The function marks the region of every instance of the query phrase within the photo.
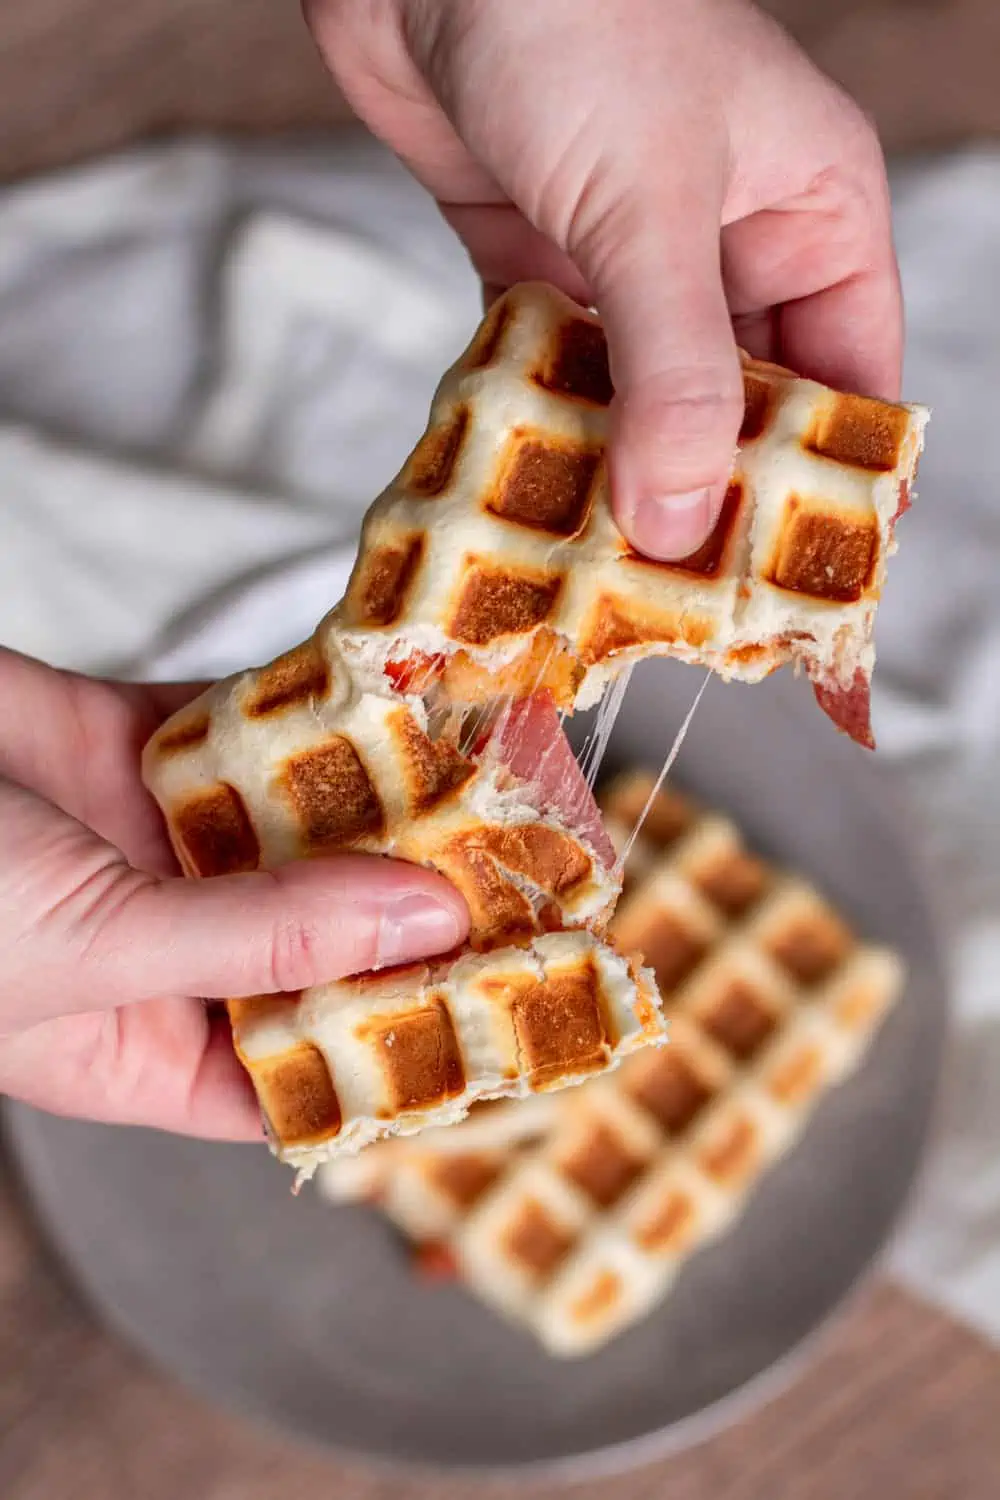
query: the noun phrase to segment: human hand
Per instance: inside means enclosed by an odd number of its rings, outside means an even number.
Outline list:
[[[435,197],[468,249],[488,295],[524,279],[546,279],[600,312],[607,328],[615,399],[609,459],[613,504],[619,525],[639,549],[657,558],[681,558],[697,548],[710,531],[724,495],[744,404],[736,341],[752,353],[847,390],[894,399],[900,380],[902,317],[884,164],[876,136],[859,108],[812,65],[778,26],[745,0],[305,0],[305,14],[327,63],[359,117],[397,153]]]
[[[459,895],[439,876],[411,865],[356,854],[299,863],[277,871],[191,882],[179,878],[160,813],[139,779],[140,748],[159,723],[198,691],[194,686],[122,686],[61,672],[0,649],[0,700],[4,707],[0,759],[0,1091],[52,1111],[221,1138],[260,1138],[259,1116],[252,1089],[234,1054],[226,1017],[211,1018],[200,999],[293,990],[386,963],[406,961],[450,949],[466,934],[467,914]]]

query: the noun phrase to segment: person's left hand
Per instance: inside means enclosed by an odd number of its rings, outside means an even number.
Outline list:
[[[219,1138],[260,1139],[262,1127],[252,1088],[234,1052],[225,1013],[211,1014],[201,998],[293,991],[383,964],[406,962],[449,950],[463,939],[468,925],[464,902],[448,883],[430,870],[353,852],[282,868],[192,882],[179,877],[163,819],[140,777],[141,748],[160,722],[201,690],[196,686],[121,685],[64,672],[0,649],[0,828],[0,1092],[55,1112]]]
[[[82,844],[92,829],[122,852],[132,866],[157,877],[176,874],[176,865],[159,812],[139,780],[141,746],[164,718],[200,690],[196,687],[118,685],[60,672],[4,652],[0,669],[9,723],[0,750],[0,778],[10,779],[2,794],[19,804],[6,808],[5,835],[18,853],[19,878],[5,890],[6,918],[22,927],[38,877],[49,862],[40,852],[44,846],[59,865],[76,860],[71,847],[76,818]],[[108,1008],[103,994],[94,993],[92,1011],[51,1015],[21,1028],[21,1010],[31,1007],[21,963],[38,966],[26,933],[5,953],[0,970],[0,1013],[5,1033],[0,1041],[0,1091],[58,1111],[145,1121],[212,1136],[260,1138],[261,1126],[251,1087],[233,1051],[225,1016],[211,1017],[201,1001],[179,996]],[[87,912],[87,890],[69,886],[55,918],[72,927]],[[41,825],[52,805],[51,830],[20,827],[23,817]],[[98,903],[101,864],[88,882],[93,903]]]

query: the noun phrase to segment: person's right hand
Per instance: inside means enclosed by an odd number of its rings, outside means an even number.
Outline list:
[[[119,685],[62,672],[0,649],[0,1024],[0,1091],[58,1113],[155,1126],[205,1136],[260,1139],[261,1129],[253,1091],[234,1053],[225,1016],[213,1023],[201,999],[295,990],[381,965],[409,961],[451,949],[464,938],[468,919],[463,900],[444,879],[413,865],[357,854],[300,862],[276,871],[189,881],[179,878],[161,815],[139,776],[140,751],[149,734],[199,688]]]
[[[752,353],[844,389],[894,399],[898,393],[903,325],[884,165],[876,135],[858,107],[814,67],[777,24],[745,0],[303,0],[307,18],[330,69],[361,119],[396,152],[434,196],[467,247],[488,294],[522,280],[547,279],[583,303],[595,303],[607,330],[616,397],[609,459],[613,507],[621,528],[639,549],[661,559],[684,557],[703,543],[724,497],[743,409],[743,388],[734,335]]]

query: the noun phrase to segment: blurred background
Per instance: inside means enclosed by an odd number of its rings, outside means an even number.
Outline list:
[[[275,652],[307,632],[340,590],[359,516],[421,429],[431,388],[478,318],[478,296],[463,257],[420,192],[352,123],[310,44],[296,4],[265,0],[36,0],[0,9],[0,640],[69,666],[128,674],[220,673]],[[1000,801],[992,783],[1000,737],[1000,629],[995,586],[1000,547],[993,409],[1000,386],[1000,7],[992,0],[775,0],[768,6],[873,115],[889,150],[911,334],[905,395],[935,407],[919,508],[908,518],[881,618],[877,725],[883,757],[910,800],[910,823],[935,896],[954,992],[955,1018],[934,1149],[904,1237],[801,1375],[768,1405],[683,1455],[591,1489],[624,1500],[663,1494],[700,1500],[807,1500],[870,1494],[876,1482],[904,1500],[1000,1494],[1000,1183],[992,1160],[1000,1133]],[[268,1428],[223,1413],[144,1362],[85,1309],[37,1230],[13,1171],[0,1177],[0,1493],[8,1500],[271,1497],[472,1494],[469,1483],[383,1475],[303,1449]]]
[[[111,23],[100,0],[35,0],[31,6],[10,7],[4,19],[0,60],[0,172],[6,179],[57,166],[145,137],[189,131],[237,131],[257,134],[330,128],[347,117],[307,38],[297,6],[265,0],[243,0],[237,7],[222,0],[138,0]],[[1000,132],[1000,106],[995,85],[995,62],[1000,44],[1000,17],[992,0],[845,0],[834,6],[819,0],[773,0],[764,7],[784,22],[821,65],[848,87],[877,121],[888,148],[898,151],[950,143]]]

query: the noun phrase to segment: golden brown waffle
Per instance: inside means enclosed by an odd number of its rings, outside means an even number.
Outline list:
[[[229,1003],[236,1048],[255,1085],[278,1154],[307,1177],[323,1161],[343,1151],[356,1150],[391,1133],[401,1135],[460,1120],[478,1100],[527,1096],[580,1082],[610,1068],[631,1052],[664,1037],[653,977],[583,930],[546,934],[524,947],[513,947],[316,986],[297,996],[261,996]]]
[[[651,984],[590,934],[604,930],[619,884],[586,841],[536,804],[536,793],[489,756],[464,755],[447,733],[432,734],[421,700],[359,691],[328,630],[266,667],[219,682],[164,725],[144,751],[144,777],[163,811],[184,871],[199,877],[263,868],[346,849],[388,854],[436,868],[459,887],[471,912],[470,947],[486,954],[427,971],[408,970],[317,987],[298,996],[230,1001],[236,1050],[252,1075],[277,1153],[304,1171],[338,1149],[354,1149],[387,1133],[460,1118],[474,1099],[560,1086],[612,1065],[636,1044],[663,1036]],[[578,942],[558,943],[559,929],[587,929]]]
[[[611,519],[603,461],[606,409],[612,396],[604,337],[596,320],[550,288],[524,285],[500,300],[436,395],[427,431],[402,473],[369,513],[348,594],[305,643],[267,666],[221,682],[163,726],[144,752],[144,777],[164,812],[183,869],[193,877],[256,869],[348,848],[393,855],[432,867],[454,881],[470,907],[474,951],[539,942],[550,930],[581,929],[599,936],[614,904],[618,884],[583,831],[575,832],[485,748],[467,752],[459,707],[546,688],[562,707],[583,706],[638,656],[667,653],[752,681],[789,659],[806,666],[826,709],[858,739],[866,739],[871,630],[895,519],[906,504],[927,413],[839,395],[775,367],[746,363],[747,412],[730,489],[715,536],[682,565],[653,564],[628,548]],[[521,1092],[538,1070],[518,1051],[512,1075],[490,1083],[492,1062],[462,1053],[461,1088],[433,1079],[356,1088],[344,1018],[362,1026],[359,995],[375,1015],[377,989],[361,980],[309,992],[292,1003],[232,1002],[237,1046],[258,1087],[278,1152],[302,1164],[393,1132],[460,1117],[472,1098]],[[658,1040],[663,1032],[644,977],[632,973],[626,1006],[633,1024],[595,1053],[590,1031],[566,1025],[559,1004],[548,1005],[549,1087],[616,1064],[626,1039]],[[430,991],[418,986],[409,1000],[417,1029],[429,1026]],[[395,992],[393,1015],[401,1025],[405,998]],[[606,967],[619,960],[587,939]]]
[[[732,823],[668,792],[657,799],[645,827],[647,873],[626,893],[614,923],[619,942],[641,950],[657,975],[668,1013],[669,1045],[630,1058],[617,1073],[556,1098],[540,1140],[476,1139],[466,1124],[449,1133],[447,1160],[441,1138],[425,1136],[393,1160],[383,1159],[381,1179],[370,1185],[390,1216],[416,1242],[443,1246],[459,1274],[480,1297],[531,1330],[555,1354],[576,1355],[595,1349],[664,1297],[683,1261],[732,1222],[765,1169],[790,1148],[821,1096],[857,1065],[901,986],[902,968],[894,953],[862,944],[812,887],[769,866],[746,849]],[[637,774],[612,785],[603,801],[610,819],[628,827],[645,803],[653,780]]]
[[[627,662],[655,654],[670,655],[752,683],[789,661],[806,668],[824,709],[855,738],[869,743],[867,696],[873,661],[872,632],[895,520],[908,504],[927,417],[926,410],[840,394],[776,366],[745,359],[746,410],[729,490],[715,532],[699,551],[676,565],[651,562],[631,550],[612,521],[603,459],[611,385],[605,340],[598,320],[551,287],[522,284],[495,304],[471,345],[438,385],[427,430],[406,465],[367,515],[358,561],[336,618],[345,651],[360,674],[388,674],[397,684],[441,682],[452,701],[478,701],[503,689],[519,695],[545,685],[563,708],[589,706]]]
[[[180,863],[188,874],[200,877],[251,870],[349,849],[398,857],[437,868],[463,892],[472,916],[471,943],[477,948],[563,926],[603,927],[617,895],[617,882],[582,838],[563,826],[556,813],[539,811],[533,790],[506,774],[504,766],[461,752],[451,736],[433,733],[420,699],[361,692],[346,667],[331,631],[324,632],[268,665],[219,682],[168,721],[149,742],[143,756],[143,777],[163,810]]]

